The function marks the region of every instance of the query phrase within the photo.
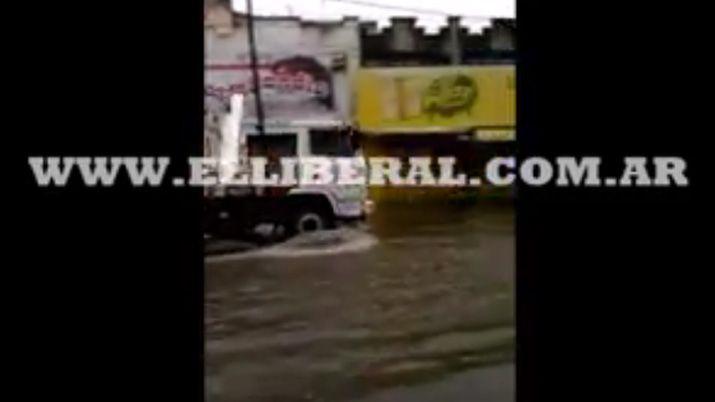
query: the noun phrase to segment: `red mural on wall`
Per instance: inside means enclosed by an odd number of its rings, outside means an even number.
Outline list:
[[[262,60],[258,67],[261,89],[261,93],[267,115],[284,115],[288,113],[304,112],[308,109],[315,111],[330,111],[334,109],[334,91],[331,74],[328,68],[314,57],[297,55],[270,62]],[[238,93],[250,96],[253,89],[252,72],[249,63],[213,63],[206,65],[206,76],[205,93],[208,98],[212,98],[221,103],[226,103],[232,94]],[[247,113],[251,113],[249,103]]]

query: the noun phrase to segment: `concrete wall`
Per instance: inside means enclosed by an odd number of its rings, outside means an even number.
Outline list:
[[[415,17],[395,17],[391,19],[391,25],[381,30],[377,29],[376,23],[367,21],[361,23],[362,66],[409,66],[479,64],[514,63],[516,47],[516,21],[511,19],[496,19],[480,33],[470,33],[468,29],[461,25],[460,18],[455,16],[447,18],[441,30],[435,34],[426,34],[422,28],[416,25]]]
[[[267,120],[285,121],[296,119],[314,119],[349,120],[352,115],[352,79],[359,66],[360,52],[359,24],[357,19],[346,18],[340,21],[320,22],[303,21],[296,17],[255,17],[254,22],[263,101]],[[249,53],[247,23],[244,15],[231,12],[224,1],[206,5],[205,20],[206,106],[212,110],[221,109],[231,92],[250,92],[252,82]],[[245,112],[251,117],[255,113],[253,96],[248,96]]]

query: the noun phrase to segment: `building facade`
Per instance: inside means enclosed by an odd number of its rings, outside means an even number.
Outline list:
[[[479,33],[472,33],[462,26],[458,17],[447,18],[445,26],[435,34],[426,34],[411,17],[394,17],[389,26],[379,31],[375,22],[361,22],[355,17],[334,21],[308,21],[292,16],[255,16],[254,21],[255,43],[263,109],[267,125],[279,125],[298,120],[306,121],[341,122],[356,128],[364,155],[397,156],[456,156],[458,168],[477,175],[488,158],[495,155],[508,155],[514,152],[516,113],[515,77],[516,25],[515,20],[497,19]],[[247,22],[246,16],[231,10],[229,0],[205,0],[205,105],[207,149],[211,149],[219,126],[219,116],[226,112],[230,96],[235,93],[245,94],[244,125],[249,129],[257,124]],[[452,195],[463,196],[465,191],[409,189],[372,189],[376,201],[407,198],[412,199],[447,191]]]
[[[361,67],[356,80],[357,105],[355,118],[366,155],[396,156],[406,160],[409,156],[456,157],[458,169],[471,175],[480,175],[487,160],[494,155],[507,155],[514,152],[516,112],[515,41],[516,26],[514,20],[493,20],[491,25],[478,34],[469,33],[457,17],[449,17],[446,26],[431,36],[415,25],[415,18],[393,18],[389,26],[378,32],[375,23],[361,23]],[[432,199],[442,201],[446,198],[470,198],[486,192],[474,189],[396,188],[373,188],[372,195],[377,202]],[[490,194],[497,193],[491,188]]]
[[[308,21],[293,17],[267,17],[255,16],[254,20],[255,42],[263,108],[267,121],[286,121],[294,119],[325,119],[349,121],[353,114],[352,80],[359,67],[360,60],[359,23],[357,18],[347,18],[337,21]],[[225,107],[231,94],[242,93],[247,96],[244,112],[248,120],[255,117],[255,103],[252,93],[252,72],[250,64],[248,31],[245,15],[231,11],[229,1],[213,1],[206,4],[205,21],[205,105],[208,110],[219,110]]]
[[[470,33],[467,27],[462,26],[460,18],[455,16],[446,18],[446,24],[435,34],[426,34],[422,28],[416,25],[416,17],[396,17],[391,19],[391,25],[379,31],[375,22],[364,22],[360,23],[361,37],[361,61],[363,67],[405,66],[412,65],[428,66],[443,65],[502,64],[514,64],[516,55],[516,22],[512,19],[493,19],[490,25],[478,33]]]

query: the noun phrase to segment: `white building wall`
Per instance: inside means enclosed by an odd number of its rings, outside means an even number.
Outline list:
[[[360,62],[359,28],[357,18],[331,22],[307,22],[294,17],[257,17],[254,22],[261,81],[261,90],[267,121],[288,121],[296,119],[321,119],[350,121],[352,114],[353,85],[352,81]],[[205,15],[205,69],[206,104],[210,111],[220,111],[226,104],[231,93],[237,92],[247,93],[252,85],[248,41],[248,33],[245,18],[231,13],[221,3],[211,6]],[[246,111],[249,121],[255,113],[253,96],[247,96]]]

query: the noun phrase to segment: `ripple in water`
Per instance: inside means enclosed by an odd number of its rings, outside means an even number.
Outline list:
[[[210,263],[260,258],[291,258],[325,256],[366,251],[377,244],[377,238],[371,234],[361,230],[350,228],[340,228],[340,229],[301,234],[285,242],[257,250],[219,255],[206,256],[206,262]]]

